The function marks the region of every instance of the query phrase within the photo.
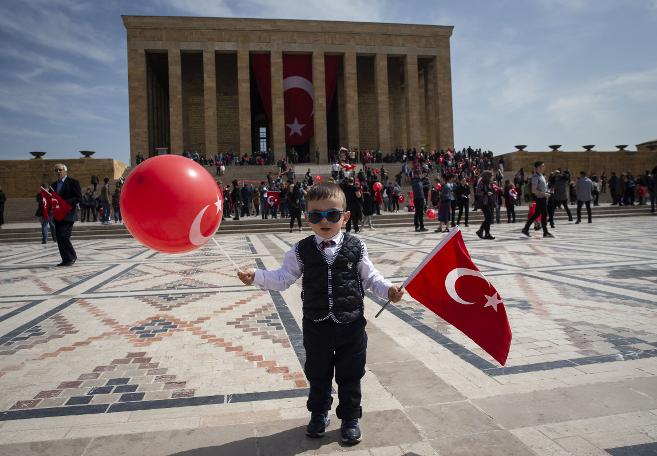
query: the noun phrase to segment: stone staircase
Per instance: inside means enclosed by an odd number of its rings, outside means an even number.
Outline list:
[[[259,217],[252,216],[235,221],[231,219],[223,220],[216,234],[218,236],[232,234],[255,233],[283,233],[289,231],[289,219],[271,219],[264,220]],[[104,225],[95,223],[75,223],[72,238],[76,240],[132,238],[125,225],[119,224]],[[37,243],[41,240],[40,224],[33,222],[29,227],[22,223],[20,227],[14,227],[10,224],[4,225],[0,231],[0,243]],[[392,213],[382,212],[379,216],[373,216],[373,224],[375,228],[404,228],[413,229],[413,213],[407,212]],[[645,206],[619,207],[607,205],[602,205],[594,208],[593,212],[596,219],[601,218],[635,216],[650,216],[649,207]],[[475,226],[483,221],[482,211],[470,212],[470,227]],[[525,206],[521,206],[517,210],[518,230],[521,226],[520,223],[526,219],[527,210]],[[567,220],[566,214],[560,209],[556,214],[557,223]],[[425,216],[425,222],[429,228],[433,228],[437,222],[427,221]],[[502,223],[506,223],[506,212],[502,209]],[[310,232],[309,228],[304,223],[303,232]]]

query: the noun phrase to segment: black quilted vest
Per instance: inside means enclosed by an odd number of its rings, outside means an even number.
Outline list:
[[[309,236],[298,243],[296,253],[303,272],[301,297],[303,304],[303,317],[315,321],[327,320],[348,323],[354,321],[363,315],[364,308],[363,303],[364,292],[358,270],[358,264],[362,259],[363,251],[360,239],[345,233],[342,244],[331,264],[329,264],[321,248],[316,245],[314,236]]]

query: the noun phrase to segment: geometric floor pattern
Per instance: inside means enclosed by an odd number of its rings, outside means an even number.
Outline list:
[[[299,283],[282,293],[243,286],[235,276],[235,265],[274,267],[292,244],[310,233],[221,235],[197,251],[173,256],[150,251],[132,240],[73,240],[80,260],[72,268],[55,268],[58,258],[55,244],[3,244],[0,254],[0,392],[0,421],[186,407],[304,397],[308,386],[303,373],[304,354],[300,330]],[[492,380],[503,382],[504,377],[657,357],[657,231],[653,216],[596,221],[593,225],[563,225],[553,230],[557,238],[546,241],[536,234],[530,239],[519,236],[520,225],[493,225],[494,242],[477,239],[472,227],[463,231],[465,242],[477,266],[494,285],[505,302],[514,336],[508,360],[504,369],[465,336],[406,295],[401,302],[387,306],[390,314],[407,326],[429,337],[438,349],[446,349]],[[391,281],[400,284],[443,236],[437,233],[419,234],[401,228],[361,232],[373,264]],[[378,308],[383,302],[368,294],[369,305]]]

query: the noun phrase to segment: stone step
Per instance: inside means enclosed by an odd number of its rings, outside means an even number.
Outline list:
[[[284,233],[289,231],[289,219],[271,219],[265,220],[252,218],[241,221],[225,220],[215,235],[222,235],[247,233]],[[131,238],[132,236],[123,225],[92,225],[76,224],[73,234],[74,239],[82,240],[89,239],[106,239]],[[0,229],[0,243],[17,242],[40,242],[41,238],[40,227]],[[399,228],[405,227],[411,229],[413,225],[413,213],[408,213],[399,214],[374,216],[373,223],[376,228],[390,227]],[[627,216],[652,215],[646,207],[636,206],[632,208],[616,207],[596,208],[593,214],[595,218],[623,217]],[[479,225],[483,220],[481,210],[470,214],[470,226]],[[567,216],[561,210],[555,216],[557,223],[567,221]],[[518,211],[518,227],[526,218],[526,211]],[[501,219],[502,223],[506,223],[506,214],[503,210]],[[425,217],[425,224],[430,225],[435,225],[436,221],[428,221]],[[304,224],[303,231],[308,233],[312,231]]]

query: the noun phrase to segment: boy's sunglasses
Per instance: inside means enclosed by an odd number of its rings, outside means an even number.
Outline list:
[[[307,215],[308,221],[313,224],[317,224],[321,222],[324,217],[327,221],[331,223],[335,223],[339,222],[344,212],[336,209],[332,209],[327,211],[321,211],[313,210],[308,212]]]

